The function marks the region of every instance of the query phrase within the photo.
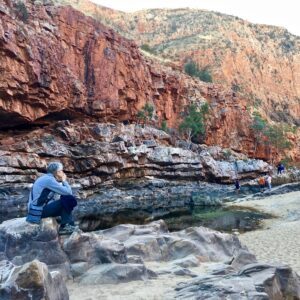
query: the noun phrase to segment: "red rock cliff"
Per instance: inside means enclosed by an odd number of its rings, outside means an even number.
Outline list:
[[[0,127],[5,128],[29,122],[68,118],[95,119],[102,121],[134,121],[138,110],[147,102],[154,104],[158,121],[166,119],[170,127],[178,126],[181,112],[188,103],[193,102],[210,101],[212,109],[207,138],[208,144],[217,144],[250,154],[253,152],[251,132],[249,128],[250,118],[249,113],[246,109],[247,102],[230,90],[222,89],[219,85],[207,84],[154,62],[143,57],[135,43],[126,39],[98,22],[69,7],[55,7],[51,5],[38,5],[28,1],[25,8],[28,13],[28,19],[20,14],[20,8],[14,2],[0,0],[0,61],[1,69],[0,92]],[[257,155],[263,158],[267,156],[262,148]]]

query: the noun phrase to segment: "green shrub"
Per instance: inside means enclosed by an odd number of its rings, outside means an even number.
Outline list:
[[[223,151],[223,155],[226,161],[227,160],[228,160],[232,154],[232,151],[229,149],[227,149]]]
[[[191,104],[187,109],[187,112],[184,112],[185,116],[182,122],[179,127],[179,130],[186,135],[188,140],[191,141],[195,141],[197,142],[199,137],[204,138],[206,133],[206,122],[207,116],[209,112],[209,107],[207,103],[206,103],[200,107],[200,110],[195,104]]]
[[[137,118],[145,123],[146,123],[152,119],[154,114],[154,106],[148,103],[147,103],[143,106],[142,110],[138,111],[137,116]]]
[[[196,62],[191,61],[189,62],[184,65],[184,71],[189,75],[193,77],[196,77],[197,76],[198,68],[196,64],[194,63]]]
[[[149,53],[154,54],[155,54],[155,50],[151,48],[148,44],[143,44],[142,46],[141,44],[141,49]]]
[[[212,77],[210,73],[207,68],[200,70],[194,61],[188,61],[184,66],[184,72],[193,77],[196,77],[205,82],[213,82]]]
[[[212,82],[212,77],[210,73],[207,69],[203,69],[205,70],[199,70],[198,73],[197,77],[201,80],[205,82]]]
[[[231,87],[232,91],[236,92],[240,92],[241,90],[240,86],[238,84],[234,83],[234,85],[233,83]]]
[[[20,19],[24,22],[27,22],[29,18],[29,14],[27,9],[24,3],[20,1],[15,4],[16,13],[19,19]]]
[[[278,151],[283,151],[291,148],[291,142],[287,139],[286,134],[289,130],[284,126],[280,125],[274,125],[268,124],[266,120],[262,118],[260,114],[256,112],[253,115],[253,119],[252,123],[251,128],[253,132],[255,142],[254,144],[255,148],[254,151],[256,154],[256,149],[258,144],[264,143],[268,146],[269,150],[270,159],[272,159],[271,154],[272,156],[272,147]]]
[[[162,131],[168,132],[169,128],[168,129],[166,120],[163,120],[161,124],[161,130],[164,130]]]

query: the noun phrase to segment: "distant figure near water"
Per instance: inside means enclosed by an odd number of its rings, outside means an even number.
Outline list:
[[[266,177],[266,184],[269,190],[271,190],[272,186],[271,184],[272,178],[270,174],[269,173]]]
[[[260,191],[263,192],[266,182],[264,177],[260,177],[258,180],[259,188],[260,186]]]
[[[281,162],[277,167],[277,174],[282,174],[285,168],[283,164]]]
[[[50,162],[47,168],[47,173],[38,178],[34,183],[29,195],[28,212],[26,221],[30,223],[40,223],[41,219],[49,217],[61,217],[61,224],[59,230],[59,234],[68,234],[73,232],[75,228],[72,213],[73,208],[77,205],[77,200],[72,194],[72,190],[66,179],[66,175],[63,171],[63,165],[59,162]],[[61,195],[59,200],[55,200],[55,195]]]
[[[240,184],[239,179],[236,179],[235,182],[235,189],[236,193],[239,193],[240,189]]]

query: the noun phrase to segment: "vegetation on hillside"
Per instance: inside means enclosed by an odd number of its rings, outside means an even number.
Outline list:
[[[206,130],[206,124],[207,118],[209,111],[209,107],[207,103],[206,103],[199,107],[198,107],[194,104],[189,105],[186,110],[187,111],[183,112],[184,117],[182,122],[179,127],[180,132],[183,133],[189,142],[193,141],[193,142],[197,143],[205,138]]]
[[[146,103],[141,110],[138,111],[137,116],[138,120],[140,121],[144,124],[148,124],[152,119],[154,115],[154,106],[152,104],[148,103]]]
[[[272,154],[273,156],[272,149],[273,149],[277,152],[282,152],[285,150],[290,149],[291,143],[287,138],[287,132],[291,131],[287,126],[280,124],[273,124],[275,125],[270,124],[264,119],[262,117],[257,111],[253,115],[253,120],[251,126],[253,132],[254,138],[254,156],[256,153],[258,145],[263,143],[268,146],[269,154],[269,158],[272,162]]]
[[[17,17],[21,20],[26,23],[27,22],[29,18],[29,14],[27,9],[24,3],[25,2],[19,1],[17,3],[16,1],[15,8]]]
[[[184,66],[184,72],[193,77],[196,77],[205,82],[212,82],[212,77],[210,73],[207,68],[203,69],[200,70],[194,61],[188,61]]]
[[[142,46],[141,44],[141,49],[147,52],[152,54],[156,54],[155,50],[151,48],[148,44],[143,44]]]

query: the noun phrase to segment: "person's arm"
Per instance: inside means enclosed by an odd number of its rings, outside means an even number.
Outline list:
[[[50,177],[46,184],[45,188],[47,188],[54,192],[59,194],[62,195],[72,195],[72,191],[71,187],[66,180],[62,182],[62,186],[54,177],[52,178]]]

